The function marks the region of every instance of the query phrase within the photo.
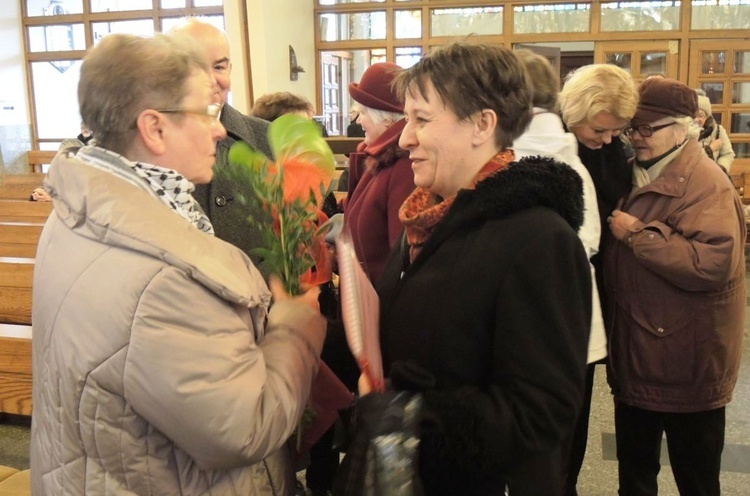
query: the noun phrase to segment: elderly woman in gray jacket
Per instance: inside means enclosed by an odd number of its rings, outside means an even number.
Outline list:
[[[160,34],[150,39],[113,33],[88,54],[80,70],[79,97],[81,115],[97,135],[97,145],[60,151],[52,165],[45,185],[55,206],[41,237],[34,276],[33,403],[31,466],[33,494],[269,494],[289,494],[294,475],[284,444],[300,420],[319,361],[326,326],[317,309],[314,290],[296,300],[275,289],[276,302],[268,313],[271,294],[258,271],[240,250],[212,236],[213,227],[190,194],[193,184],[210,181],[217,142],[226,134],[218,119],[208,66],[196,48]]]

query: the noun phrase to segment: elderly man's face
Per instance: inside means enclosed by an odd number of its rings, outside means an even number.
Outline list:
[[[212,70],[212,74],[215,81],[215,91],[218,96],[220,105],[224,105],[227,101],[229,92],[231,88],[231,65],[228,42],[225,37],[218,34],[215,34],[206,38],[203,42],[208,54]]]
[[[223,106],[227,101],[229,92],[231,88],[231,64],[229,46],[227,38],[220,32],[212,28],[204,27],[196,28],[188,30],[188,34],[194,38],[205,50],[212,70],[211,75],[213,85],[213,89],[219,103]]]
[[[206,72],[196,69],[186,83],[187,93],[179,107],[185,110],[178,116],[171,116],[166,120],[163,135],[165,150],[158,165],[165,166],[174,169],[195,184],[209,183],[213,176],[213,166],[215,162],[216,143],[226,137],[226,130],[219,121],[216,114],[210,115],[206,109],[217,102],[212,79]]]

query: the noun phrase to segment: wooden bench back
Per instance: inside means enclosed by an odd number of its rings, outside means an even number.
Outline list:
[[[52,210],[52,202],[34,202],[26,200],[18,200],[0,199],[0,222],[44,223]]]
[[[52,151],[32,150],[28,152],[28,161],[31,172],[35,173],[39,173],[43,172],[43,166],[51,164],[52,160],[58,151]]]
[[[347,155],[355,151],[359,143],[363,141],[363,138],[334,137],[327,137],[325,139],[334,154],[340,154]]]
[[[7,174],[3,176],[2,184],[0,184],[0,199],[23,200],[28,200],[33,190],[37,187],[42,186],[45,176],[44,174],[33,173],[31,174]]]
[[[5,413],[30,416],[32,412],[32,352],[31,347],[32,329],[30,325],[0,324],[0,413]]]
[[[37,246],[39,239],[44,225],[38,222],[33,223],[27,222],[0,222],[0,242],[4,243],[25,244]]]
[[[31,324],[32,290],[34,259],[30,258],[4,257],[0,259],[0,323],[23,324]]]

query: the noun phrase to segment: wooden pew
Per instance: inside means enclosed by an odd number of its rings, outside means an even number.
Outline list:
[[[32,173],[30,174],[7,174],[3,176],[3,180],[0,186],[0,199],[21,200],[28,200],[33,190],[37,187],[42,186],[45,176],[44,174]]]
[[[23,244],[36,246],[43,228],[43,224],[39,222],[0,222],[0,242],[4,243]]]
[[[30,325],[0,324],[0,413],[4,413],[30,416],[32,412],[32,368],[31,345],[32,330]]]
[[[52,202],[34,202],[26,200],[20,200],[0,199],[0,222],[7,223],[44,223],[52,210]]]
[[[34,259],[1,257],[0,262],[0,414],[4,413],[20,415],[31,415],[32,408],[31,393],[32,388],[31,325],[31,290],[33,277]]]
[[[34,258],[4,257],[0,259],[0,323],[31,325],[32,289]]]
[[[327,137],[325,139],[334,154],[340,154],[347,155],[355,151],[359,143],[363,141],[363,138],[334,137]]]
[[[35,258],[37,249],[36,245],[31,244],[9,243],[0,241],[0,257],[23,258]]]
[[[750,173],[742,173],[740,177],[741,177],[742,181],[742,185],[738,188],[735,182],[735,186],[741,194],[742,202],[746,205],[750,204]],[[733,183],[735,181],[733,178]]]
[[[30,171],[33,173],[39,173],[43,172],[43,166],[51,164],[52,160],[58,151],[52,151],[32,150],[28,152],[28,160]]]

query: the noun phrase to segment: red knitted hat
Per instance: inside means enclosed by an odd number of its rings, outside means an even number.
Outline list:
[[[675,117],[685,116],[694,117],[698,109],[698,99],[695,91],[677,80],[666,78],[648,78],[639,86],[639,102],[634,116],[632,120],[633,124],[648,124],[668,116]]]
[[[374,64],[367,69],[362,76],[360,83],[349,83],[349,92],[352,98],[357,102],[367,107],[377,110],[400,113],[404,112],[404,107],[395,94],[392,89],[391,84],[395,76],[403,69],[394,63],[386,62]]]

